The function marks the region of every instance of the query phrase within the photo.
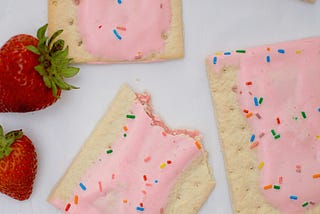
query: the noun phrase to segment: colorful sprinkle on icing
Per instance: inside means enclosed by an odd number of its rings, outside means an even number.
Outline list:
[[[143,207],[136,207],[136,210],[139,211],[144,211],[146,209]]]
[[[264,186],[264,190],[267,190],[272,188],[272,184]]]
[[[122,40],[122,37],[121,36],[115,28],[113,31],[113,32],[116,37],[118,40]]]
[[[254,99],[254,104],[255,106],[259,106],[259,102],[257,97],[254,97],[253,101]]]
[[[298,197],[294,195],[290,195],[289,199],[290,198],[292,200],[298,200]]]
[[[68,203],[65,208],[66,213],[68,210],[69,212],[69,210],[71,206],[71,205],[72,204]]]
[[[262,169],[265,163],[264,162],[260,162],[258,166],[258,169]]]
[[[306,113],[303,111],[302,110],[301,114],[304,119],[308,118],[307,117]]]
[[[278,185],[274,185],[273,188],[277,190],[280,190],[281,187]]]
[[[302,207],[305,207],[309,205],[309,202],[306,202],[302,204]]]
[[[74,204],[77,205],[79,200],[79,196],[77,195],[75,195],[74,198]]]
[[[119,4],[122,4],[122,0],[117,0],[118,5]]]
[[[110,149],[105,152],[108,154],[110,154],[114,152],[112,151],[114,150]]]
[[[199,151],[202,147],[201,144],[197,141],[195,141],[195,144],[198,150],[199,148]]]
[[[231,55],[231,52],[224,52],[224,55]]]
[[[272,58],[268,55],[267,57],[266,55],[266,62],[269,63],[270,63],[271,59]]]
[[[255,140],[255,136],[256,135],[252,134],[250,140],[250,142],[253,142]]]
[[[316,174],[313,174],[312,177],[313,178],[315,179],[320,178],[320,173]]]
[[[259,144],[259,142],[254,142],[256,143],[252,143],[250,146],[250,149],[252,149],[256,148]]]
[[[217,59],[219,59],[215,56],[214,58],[213,56],[213,64],[217,64]]]
[[[87,190],[86,186],[82,183],[79,184],[79,185],[82,190],[85,191]]]
[[[285,50],[283,49],[278,49],[278,53],[283,54],[285,53]]]
[[[129,114],[125,116],[129,119],[135,119],[137,117],[135,115]]]
[[[246,53],[246,50],[236,50],[237,53]]]
[[[162,163],[160,166],[161,169],[164,169],[166,167],[166,163]]]

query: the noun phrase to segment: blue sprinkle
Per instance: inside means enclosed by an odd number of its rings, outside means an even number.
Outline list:
[[[224,55],[231,55],[231,52],[224,52]]]
[[[213,60],[213,64],[216,64],[217,62],[217,57],[214,57]]]
[[[160,181],[156,180],[153,182],[157,183]]]
[[[121,4],[122,2],[122,0],[117,0],[118,4]]]
[[[318,112],[320,112],[320,106],[318,109]]]
[[[258,106],[259,104],[258,98],[256,97],[254,97],[254,102],[255,106]]]
[[[299,198],[297,196],[293,195],[291,195],[290,198],[292,200],[297,200]]]
[[[116,36],[118,40],[121,40],[122,38],[119,34],[115,28],[113,31],[113,32],[115,36]]]
[[[144,211],[144,208],[142,207],[136,207],[136,210],[139,211]]]
[[[255,138],[255,135],[253,133],[250,139],[250,142],[253,142]]]
[[[82,183],[78,184],[80,185],[81,189],[85,191],[87,189],[85,185]]]
[[[267,56],[266,59],[267,62],[270,63],[270,56]]]
[[[285,52],[285,50],[283,49],[278,49],[278,53],[284,54]]]

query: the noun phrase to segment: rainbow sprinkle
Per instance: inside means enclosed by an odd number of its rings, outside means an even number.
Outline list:
[[[217,64],[217,58],[216,55],[213,59],[213,64]]]
[[[194,142],[198,150],[199,148],[199,151],[202,147],[201,144],[197,141]]]
[[[113,32],[116,37],[118,40],[122,40],[122,38],[116,29],[114,29]]]
[[[264,165],[264,162],[260,162],[259,166],[258,164],[258,169],[262,169]]]
[[[266,57],[266,62],[269,63],[270,63],[271,59],[269,55],[267,56]]]
[[[246,50],[236,50],[237,53],[246,53]]]
[[[65,208],[65,211],[69,211],[69,210],[71,206],[71,205],[72,204],[68,203]]]
[[[252,149],[258,146],[259,144],[259,142],[256,142],[250,145],[250,149]]]
[[[304,119],[308,118],[307,117],[306,113],[303,111],[302,110],[301,114]]]
[[[109,154],[113,153],[113,150],[111,149],[109,150],[107,150],[106,153]]]
[[[320,174],[315,174],[311,176],[313,177],[312,178],[316,179],[319,178],[320,178]]]
[[[254,104],[255,106],[259,106],[259,102],[257,97],[254,97]]]
[[[117,0],[118,5],[119,4],[122,4],[122,0]]]
[[[309,202],[306,202],[302,204],[302,207],[305,207],[309,205]]]
[[[131,115],[129,114],[125,116],[129,119],[135,119],[136,116],[135,115]]]
[[[264,186],[264,190],[267,190],[272,188],[272,184]]]
[[[280,190],[281,187],[278,185],[274,185],[273,188],[277,190]]]
[[[164,169],[166,167],[166,163],[162,163],[160,166],[161,169]]]
[[[285,53],[285,50],[283,49],[278,49],[278,53],[283,54]]]
[[[255,139],[255,135],[253,133],[250,139],[250,142],[253,142]]]
[[[224,55],[231,55],[231,52],[224,52]]]
[[[298,197],[294,195],[290,195],[289,199],[290,198],[292,200],[297,200],[298,198]]]
[[[136,210],[139,211],[144,211],[145,210],[144,207],[136,207]]]
[[[77,206],[79,198],[78,195],[75,195],[74,198],[74,204],[76,204]]]
[[[80,188],[84,191],[86,191],[87,188],[86,187],[83,183],[79,183]]]

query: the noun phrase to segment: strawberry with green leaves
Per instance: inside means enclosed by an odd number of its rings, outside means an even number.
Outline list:
[[[37,169],[37,157],[34,146],[31,141],[27,136],[23,134],[22,130],[18,130],[9,132],[5,134],[1,125],[0,126],[0,192],[1,192],[15,199],[20,200],[25,200],[29,198],[32,192],[33,186],[34,181]]]
[[[74,76],[79,72],[79,68],[69,66],[72,59],[68,57],[68,47],[64,48],[64,41],[56,38],[62,33],[62,30],[56,31],[49,39],[46,35],[47,25],[45,25],[37,31],[37,38],[30,35],[20,34],[12,37],[0,48],[0,112],[27,112],[39,110],[48,107],[57,101],[61,94],[61,90],[68,90],[77,88],[65,82],[63,78],[69,78]]]

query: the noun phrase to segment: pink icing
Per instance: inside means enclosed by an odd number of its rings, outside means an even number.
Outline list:
[[[118,140],[114,143],[112,147],[105,149],[85,174],[79,183],[69,203],[65,204],[60,199],[50,202],[60,209],[65,210],[68,205],[68,213],[85,214],[120,213],[118,214],[141,213],[151,213],[160,214],[166,206],[169,194],[178,176],[201,152],[195,143],[195,139],[187,135],[173,135],[166,133],[161,126],[152,125],[153,121],[151,117],[145,112],[145,106],[137,100],[132,106],[130,115],[135,115],[134,119],[127,118],[124,128],[121,132]],[[78,203],[74,204],[74,196],[78,196]],[[87,190],[83,190],[80,186],[80,182],[85,186]]]
[[[77,4],[78,22],[78,29],[81,35],[85,49],[95,56],[112,60],[132,60],[142,58],[162,50],[164,46],[164,41],[161,34],[169,32],[171,17],[171,0],[137,0],[133,1],[125,0],[82,0]]]
[[[257,148],[260,169],[260,188],[267,201],[284,213],[300,213],[313,207],[320,202],[320,179],[318,175],[320,171],[320,83],[320,38],[307,39],[247,49],[245,53],[232,52],[231,55],[211,56],[213,64],[220,71],[226,64],[239,67],[237,87],[238,100],[240,105],[255,137],[254,141],[249,143],[259,142]],[[264,99],[259,103],[260,98]]]

